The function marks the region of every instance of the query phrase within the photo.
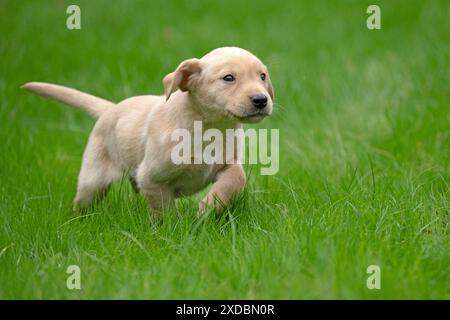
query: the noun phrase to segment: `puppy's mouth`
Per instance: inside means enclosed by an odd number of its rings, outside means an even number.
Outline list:
[[[238,115],[228,110],[226,110],[228,116],[229,116],[242,122],[253,123],[258,122],[265,118],[265,117],[269,115],[268,113],[260,111],[249,114],[242,115]]]

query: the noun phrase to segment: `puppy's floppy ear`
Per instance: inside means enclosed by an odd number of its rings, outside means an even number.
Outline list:
[[[273,86],[269,75],[267,80],[268,88],[268,92],[272,100],[274,99],[274,91]]]
[[[170,73],[164,77],[163,82],[165,95],[167,100],[169,99],[170,95],[178,89],[182,91],[189,91],[189,86],[195,76],[199,74],[201,70],[200,60],[195,58],[183,61],[177,68],[174,72]]]

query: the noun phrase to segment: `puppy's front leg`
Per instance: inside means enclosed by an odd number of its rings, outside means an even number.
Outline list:
[[[240,193],[245,186],[246,180],[245,172],[240,164],[234,164],[232,165],[228,165],[216,175],[215,182],[206,196],[199,204],[199,214],[203,213],[209,207],[215,208],[219,212],[223,210],[231,201],[232,197]]]
[[[165,210],[172,208],[175,204],[175,198],[173,193],[170,189],[165,186],[155,185],[146,185],[141,188],[143,193],[147,199],[149,205],[153,210],[156,215],[161,216]]]
[[[147,200],[149,205],[157,216],[161,216],[165,210],[170,208],[174,206],[175,202],[175,198],[173,190],[167,186],[162,184],[158,184],[153,182],[151,177],[150,170],[144,166],[141,166],[138,170],[137,177],[137,181],[139,189],[144,195]]]

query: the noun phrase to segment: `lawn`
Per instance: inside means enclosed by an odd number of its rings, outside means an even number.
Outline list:
[[[74,299],[109,298],[168,299],[174,298],[265,299],[450,299],[450,6],[448,1],[375,1],[381,8],[382,30],[368,30],[366,7],[374,1],[132,1],[0,0],[0,299]],[[162,78],[186,58],[201,56],[213,48],[232,44],[252,51],[268,65],[275,88],[276,104],[273,115],[254,127],[280,129],[280,171],[274,176],[260,176],[258,166],[245,166],[249,181],[244,193],[224,215],[197,219],[196,210],[201,194],[181,200],[161,224],[152,220],[142,195],[136,195],[127,181],[116,184],[104,202],[82,215],[71,210],[82,153],[94,121],[82,112],[22,91],[19,85],[32,80],[60,83],[116,101],[138,94],[163,93]],[[74,2],[81,7],[82,30],[66,30],[66,7]],[[78,265],[81,270],[81,290],[67,290],[67,266]],[[381,289],[369,290],[366,285],[369,265],[379,265],[381,272]]]

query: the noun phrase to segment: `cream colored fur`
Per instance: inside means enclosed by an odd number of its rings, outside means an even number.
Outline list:
[[[216,128],[225,133],[226,129],[241,127],[243,122],[257,122],[272,113],[273,88],[266,68],[257,57],[242,49],[231,46],[214,50],[200,59],[190,59],[182,62],[174,72],[167,75],[164,79],[165,96],[146,95],[129,98],[117,104],[67,87],[39,82],[26,83],[23,88],[34,93],[49,97],[80,109],[98,119],[91,133],[83,157],[82,165],[78,179],[77,193],[74,201],[76,206],[82,208],[90,206],[97,197],[104,194],[112,182],[127,176],[144,195],[155,212],[162,213],[164,209],[172,206],[177,197],[194,194],[213,182],[212,188],[199,205],[200,213],[210,206],[220,210],[230,202],[231,198],[242,190],[246,180],[241,164],[197,164],[175,165],[171,160],[171,150],[177,144],[170,138],[174,129],[183,128],[193,131],[194,120],[202,121],[203,129]],[[257,109],[251,104],[250,96],[261,94],[268,96],[267,106],[263,110]],[[231,73],[236,79],[233,83],[224,81],[222,77]],[[261,73],[266,73],[266,80],[261,79]]]

